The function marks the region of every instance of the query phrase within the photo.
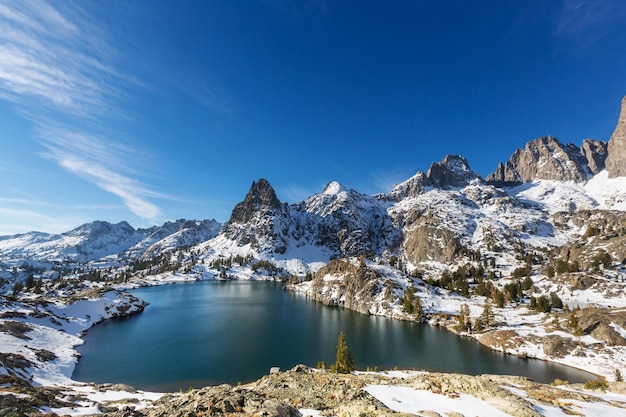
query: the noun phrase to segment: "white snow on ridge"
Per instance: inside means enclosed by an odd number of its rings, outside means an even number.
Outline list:
[[[538,180],[505,189],[510,195],[524,202],[535,204],[552,213],[563,211],[587,209],[602,209],[626,211],[626,177],[608,178],[608,174],[605,170],[592,177],[586,184],[548,180]]]
[[[393,411],[421,415],[421,411],[433,411],[441,415],[449,415],[453,413],[458,413],[462,415],[488,417],[510,417],[510,415],[495,408],[486,401],[477,398],[467,394],[458,394],[454,398],[441,394],[434,393],[430,391],[420,390],[405,386],[383,385],[370,385],[363,389],[376,398]]]
[[[596,175],[585,184],[584,188],[588,195],[592,197],[599,202],[601,208],[613,210],[626,211],[626,177],[608,178],[608,172],[605,170]]]
[[[330,195],[335,195],[341,192],[347,191],[347,188],[335,181],[331,181],[325,188],[324,187],[323,194]]]

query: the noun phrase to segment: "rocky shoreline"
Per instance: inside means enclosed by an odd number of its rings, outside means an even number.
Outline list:
[[[588,372],[602,379],[615,381],[626,369],[626,308],[605,308],[590,306],[571,312],[538,313],[531,310],[523,303],[502,308],[489,307],[493,314],[493,324],[481,330],[461,330],[458,323],[459,311],[463,305],[467,305],[470,312],[468,319],[475,320],[482,315],[486,301],[485,297],[466,297],[443,290],[418,285],[415,289],[415,298],[419,298],[424,306],[423,316],[407,313],[402,306],[402,291],[411,285],[406,277],[382,278],[388,272],[373,263],[359,267],[346,261],[340,261],[332,268],[322,269],[312,281],[286,285],[286,289],[302,294],[326,305],[345,308],[364,314],[383,316],[398,320],[423,322],[446,329],[459,336],[472,338],[490,349],[520,357],[537,359],[560,364]],[[570,328],[573,313],[576,319],[578,328]],[[385,282],[381,287],[377,284],[381,281]]]
[[[299,417],[308,415],[325,416],[357,416],[361,417],[418,415],[431,417],[442,416],[442,401],[457,405],[457,409],[449,410],[445,415],[456,417],[470,416],[475,414],[464,414],[463,407],[469,413],[470,399],[481,405],[486,414],[492,415],[492,409],[512,417],[536,417],[545,415],[542,411],[557,409],[566,414],[583,415],[581,403],[611,410],[617,415],[625,415],[626,409],[623,394],[626,390],[626,383],[612,383],[606,386],[614,393],[620,394],[610,399],[600,390],[589,390],[580,385],[548,386],[522,377],[495,375],[470,376],[466,375],[419,372],[405,372],[338,374],[309,368],[299,364],[291,370],[269,374],[252,383],[239,386],[223,385],[203,388],[180,394],[169,394],[156,401],[149,407],[139,410],[128,404],[120,410],[103,413],[109,417],[180,417],[210,415]],[[398,408],[407,403],[413,393],[418,403],[411,405],[411,412],[394,411],[395,406],[385,404],[390,401],[398,403]],[[401,397],[395,397],[386,401],[381,393],[387,390],[396,393],[406,393]],[[420,404],[419,399],[431,399]]]

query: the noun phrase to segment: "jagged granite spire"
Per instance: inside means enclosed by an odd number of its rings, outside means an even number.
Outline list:
[[[626,176],[626,95],[622,100],[620,114],[617,125],[608,143],[608,154],[605,165],[608,172],[609,178],[613,178]]]
[[[471,170],[467,161],[464,157],[457,155],[447,155],[441,162],[432,163],[426,175],[428,185],[439,188],[462,187],[469,185],[473,180],[481,180],[481,176]]]
[[[260,178],[259,180],[253,181],[249,191],[243,201],[237,204],[234,208],[228,223],[244,223],[250,221],[254,213],[259,211],[264,208],[275,209],[280,209],[281,203],[277,197],[275,191],[266,179]]]
[[[586,182],[588,175],[592,170],[588,168],[588,160],[594,160],[594,168],[603,163],[602,157],[597,162],[592,155],[584,155],[581,149],[570,143],[564,145],[557,139],[551,136],[547,136],[538,138],[527,143],[524,149],[517,149],[505,164],[499,163],[495,172],[486,177],[486,181],[500,185],[504,184],[521,183],[540,179],[564,181]],[[602,147],[594,142],[589,142],[585,148],[590,151]]]

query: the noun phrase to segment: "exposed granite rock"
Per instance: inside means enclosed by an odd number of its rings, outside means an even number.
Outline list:
[[[583,308],[579,314],[579,326],[584,335],[590,335],[601,342],[605,342],[610,346],[626,346],[626,340],[617,332],[613,326],[616,325],[620,328],[626,327],[626,312],[622,311],[612,311],[607,309],[595,308]]]
[[[585,228],[585,233],[578,239],[570,242],[561,247],[559,253],[560,258],[569,262],[577,262],[583,270],[592,268],[595,258],[601,251],[605,251],[610,255],[613,262],[626,263],[626,214],[620,211],[598,210],[580,210],[573,212],[560,212],[553,215],[554,223],[557,227],[567,228],[572,222],[576,227]]]
[[[344,307],[364,314],[368,314],[372,305],[373,298],[379,291],[378,283],[381,278],[375,270],[368,268],[362,261],[358,266],[349,261],[341,259],[334,259],[316,273],[311,288],[310,296],[314,299],[328,305]]]
[[[366,417],[392,416],[397,417],[440,415],[426,401],[411,414],[393,411],[367,392],[369,386],[393,386],[428,392],[446,398],[457,398],[461,395],[469,395],[512,417],[541,417],[544,406],[558,408],[563,415],[580,415],[580,403],[593,404],[609,407],[618,414],[624,410],[624,405],[613,399],[607,399],[583,389],[581,384],[554,386],[537,383],[527,378],[501,375],[471,375],[418,372],[410,372],[394,376],[381,373],[338,374],[312,369],[302,365],[298,365],[291,370],[265,376],[250,384],[234,387],[227,385],[203,388],[185,393],[165,396],[149,407],[135,410],[131,407],[125,407],[117,411],[102,410],[102,417],[135,417],[244,416],[301,416],[300,409],[316,410],[321,416]],[[607,383],[611,392],[624,392],[625,383]],[[445,412],[446,416],[454,417],[468,415],[458,411]]]
[[[242,223],[249,222],[255,213],[263,209],[280,209],[281,205],[274,190],[270,184],[266,179],[261,178],[257,181],[253,181],[249,191],[242,202],[238,203],[234,208],[228,223]]]
[[[587,162],[587,166],[591,174],[595,175],[605,169],[605,163],[608,155],[607,142],[590,139],[585,139],[582,144],[580,149]]]
[[[233,210],[230,218],[223,230],[224,235],[242,245],[249,244],[256,249],[278,253],[285,253],[288,243],[288,232],[290,224],[289,208],[288,204],[282,205],[278,199],[274,190],[267,180],[261,179],[253,182],[244,200],[236,205]]]
[[[563,357],[571,353],[576,347],[577,343],[572,340],[572,338],[564,338],[558,335],[548,335],[541,338],[541,342],[543,346],[543,352],[547,355],[551,357]]]
[[[432,219],[428,216],[423,216],[418,220],[418,224],[405,234],[404,247],[407,259],[414,263],[429,261],[448,262],[452,261],[463,247],[459,240],[457,235],[452,231],[447,229],[440,224],[431,221]]]
[[[427,182],[426,176],[422,171],[418,171],[414,176],[407,180],[401,183],[394,186],[392,190],[387,197],[393,201],[400,201],[403,199],[411,197],[416,197],[423,193],[425,185]]]
[[[352,189],[348,189],[335,182],[330,182],[322,193],[310,197],[305,201],[292,206],[292,213],[302,214],[295,219],[297,225],[293,230],[298,238],[307,236],[318,246],[326,247],[334,252],[338,257],[351,256],[367,253],[378,253],[387,248],[397,247],[401,239],[401,233],[393,227],[391,219],[386,211],[387,205],[383,198],[376,196],[371,196],[360,193]]]
[[[399,201],[408,197],[415,197],[424,192],[426,187],[432,187],[446,189],[460,187],[464,187],[475,181],[482,182],[480,175],[473,171],[470,167],[466,158],[458,155],[447,155],[439,162],[433,162],[426,174],[421,171],[408,180],[396,185],[389,194],[388,198],[393,201]]]
[[[527,143],[524,149],[517,149],[505,164],[499,163],[498,167],[495,172],[486,177],[486,181],[497,185],[521,183],[541,179],[563,181],[585,182],[588,178],[588,173],[593,172],[588,166],[588,160],[593,159],[595,170],[603,158],[599,155],[584,154],[581,149],[572,144],[563,145],[559,140],[550,136],[544,136]],[[590,142],[586,147],[588,152],[600,146]]]
[[[482,181],[480,175],[470,169],[468,162],[464,157],[457,155],[447,155],[443,160],[437,163],[432,163],[426,175],[428,185],[439,188],[462,187],[469,185],[473,181],[478,180]]]
[[[622,100],[620,114],[617,125],[608,143],[608,155],[606,161],[606,167],[610,179],[611,178],[626,176],[626,96]]]

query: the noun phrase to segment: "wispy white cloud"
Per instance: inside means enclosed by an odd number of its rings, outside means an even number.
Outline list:
[[[394,186],[404,181],[408,178],[417,173],[417,171],[410,173],[403,170],[392,170],[390,171],[375,171],[370,173],[369,177],[370,179],[364,187],[369,188],[368,192],[372,194],[384,193],[388,193],[392,190]]]
[[[319,189],[315,190],[298,186],[290,185],[292,186],[283,187],[277,190],[278,197],[285,200],[289,203],[295,203],[300,202],[305,200],[309,197],[317,193],[321,193],[324,187],[323,185],[319,187]]]
[[[102,141],[92,136],[70,132],[64,133],[57,130],[54,134],[46,131],[44,144],[48,149],[47,157],[55,161],[64,169],[82,178],[95,184],[102,189],[115,195],[122,199],[127,208],[137,215],[145,219],[156,221],[161,215],[160,208],[148,200],[152,197],[164,198],[165,196],[151,190],[141,183],[127,175],[119,173],[131,168],[125,168],[124,159],[112,149],[106,147]]]
[[[116,59],[112,41],[93,19],[76,3],[60,3],[58,9],[43,0],[33,0],[26,2],[4,2],[0,0],[0,97],[17,105],[18,110],[34,123],[40,140],[46,150],[43,154],[64,169],[119,197],[130,211],[143,218],[154,221],[161,216],[161,211],[151,198],[164,198],[137,179],[138,173],[134,168],[140,152],[113,139],[113,125],[127,117],[123,108],[123,100],[128,98],[128,91],[141,83],[115,69]]]
[[[228,97],[226,93],[217,87],[211,87],[206,81],[201,79],[191,80],[188,79],[179,81],[177,88],[201,105],[218,114],[233,116],[235,108],[232,101]]]
[[[585,39],[585,43],[589,44],[609,34],[613,25],[623,26],[626,15],[626,3],[622,0],[562,0],[560,8],[556,16],[555,27],[555,33],[559,36],[569,37],[574,36],[578,37],[582,35]]]
[[[59,233],[67,231],[77,226],[81,221],[81,219],[51,216],[46,215],[36,211],[21,208],[19,209],[0,207],[0,217],[4,220],[0,224],[0,236],[6,235],[10,235],[27,232],[35,230],[40,231],[45,231],[51,233]]]

